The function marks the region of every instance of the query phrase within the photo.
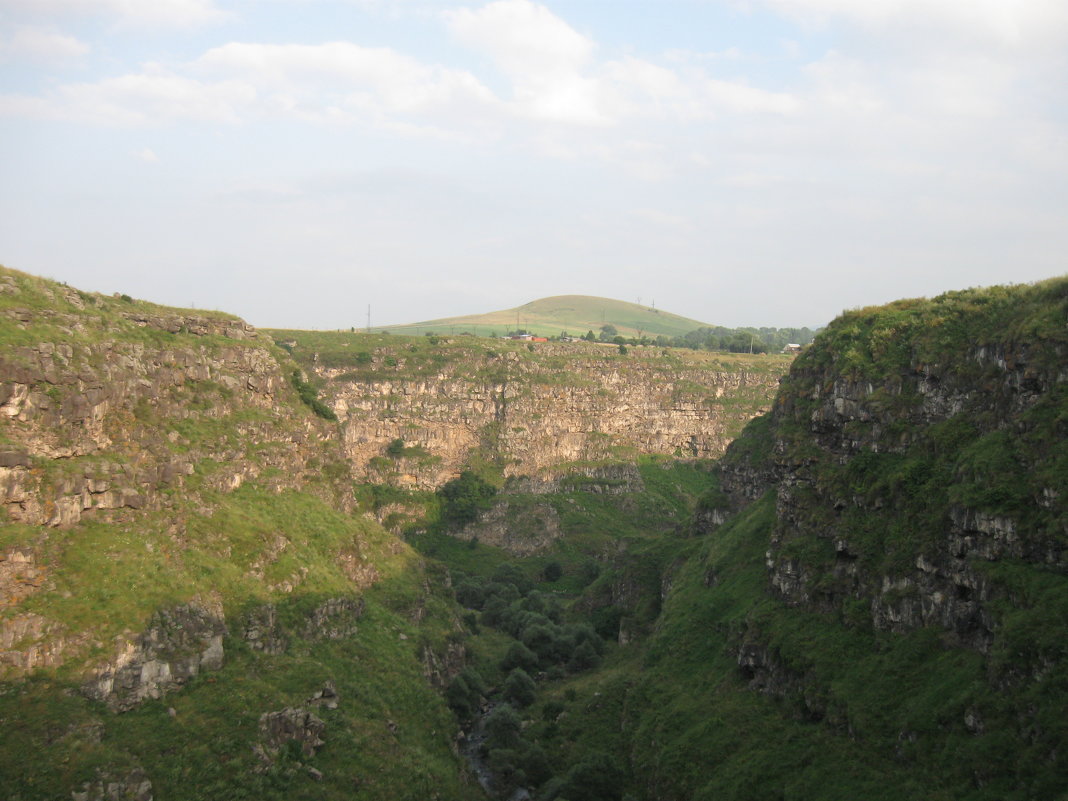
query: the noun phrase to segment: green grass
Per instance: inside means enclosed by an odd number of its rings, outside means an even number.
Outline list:
[[[155,316],[169,318],[178,315],[196,317],[219,323],[238,321],[237,317],[222,312],[171,308],[132,298],[82,292],[50,280],[0,266],[0,281],[15,287],[13,292],[0,292],[0,314],[26,312],[31,316],[27,322],[18,322],[5,316],[0,318],[0,345],[8,350],[6,358],[17,363],[24,361],[16,349],[20,347],[34,347],[42,342],[92,345],[115,340],[140,343],[161,347],[178,345],[191,340],[210,348],[252,346],[254,341],[231,339],[218,334],[196,336],[183,331],[172,333],[150,325],[141,325],[132,318],[136,316]],[[79,351],[78,356],[98,364],[106,355],[89,347]]]
[[[271,493],[248,483],[230,494],[200,497],[213,505],[211,516],[190,516],[176,540],[170,514],[152,513],[126,523],[89,521],[63,532],[11,526],[3,530],[5,545],[37,544],[40,559],[50,564],[51,586],[25,600],[18,611],[39,614],[82,636],[104,642],[123,632],[141,631],[153,611],[197,598],[222,600],[232,636],[241,631],[240,617],[251,604],[277,602],[278,616],[291,633],[289,650],[278,657],[253,652],[236,636],[227,637],[225,667],[196,678],[186,689],[117,716],[72,691],[82,675],[76,651],[67,666],[3,685],[0,695],[0,796],[13,799],[50,799],[67,795],[105,768],[113,775],[138,765],[151,777],[156,798],[349,798],[358,783],[360,796],[372,799],[422,799],[433,789],[450,798],[478,798],[478,793],[462,783],[451,745],[456,726],[437,693],[426,683],[421,662],[425,646],[442,654],[456,630],[454,608],[441,576],[428,571],[420,557],[370,521],[344,515],[308,493]],[[251,748],[259,741],[258,720],[262,713],[304,703],[328,678],[338,686],[341,709],[316,712],[327,722],[326,745],[305,765],[323,771],[324,781],[315,782],[293,761],[260,775]],[[350,596],[357,591],[368,603],[354,639],[306,642],[299,635],[308,611],[325,598]],[[380,579],[373,587],[358,591],[344,574],[337,557],[345,553],[375,565]],[[109,649],[90,648],[81,658],[110,656]],[[297,583],[292,591],[269,589],[283,579]],[[27,747],[38,753],[35,761],[22,758]]]
[[[461,784],[451,746],[456,726],[438,694],[424,682],[420,660],[424,635],[411,622],[406,608],[392,609],[393,598],[412,591],[384,588],[367,593],[368,605],[355,637],[342,641],[292,642],[286,654],[272,656],[251,652],[239,639],[227,638],[225,667],[194,679],[187,688],[160,701],[150,701],[117,716],[69,691],[64,683],[43,678],[12,684],[0,699],[0,716],[6,721],[0,739],[0,795],[14,800],[60,798],[87,781],[96,781],[98,767],[120,775],[124,766],[140,766],[152,780],[155,797],[172,799],[233,798],[292,799],[348,799],[358,787],[359,797],[384,801],[428,798],[433,791],[449,798],[472,799],[482,797],[472,786]],[[339,698],[338,710],[312,709],[326,723],[325,744],[313,758],[282,759],[274,769],[262,774],[252,748],[261,741],[258,725],[260,714],[303,704],[329,680],[335,684]],[[321,783],[308,776],[307,766],[323,772]],[[25,748],[33,748],[37,758],[24,760]]]
[[[573,336],[583,336],[590,330],[599,333],[602,326],[610,323],[624,336],[680,336],[708,324],[656,309],[622,301],[589,296],[568,295],[540,299],[516,308],[482,314],[447,318],[378,329],[393,333],[418,336],[427,333],[446,335],[468,333],[482,336],[501,335],[518,327],[541,336],[558,336],[564,331]]]

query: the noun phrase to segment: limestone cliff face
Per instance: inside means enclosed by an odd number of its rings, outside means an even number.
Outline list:
[[[877,629],[901,632],[931,625],[945,630],[963,644],[988,654],[997,642],[997,604],[1027,606],[1027,600],[998,580],[998,564],[1008,562],[1059,575],[1068,573],[1068,494],[1063,459],[1065,397],[1068,386],[1068,350],[1061,318],[1047,335],[1011,334],[1012,324],[990,328],[988,318],[953,294],[920,307],[890,307],[842,318],[793,366],[771,414],[739,442],[724,462],[724,489],[742,504],[772,489],[777,497],[777,521],[766,558],[770,586],[788,603],[856,615],[860,609]],[[888,327],[904,340],[896,353],[880,352]],[[952,341],[936,336],[930,316],[957,333]],[[1056,298],[1048,311],[1056,318]],[[1006,303],[1009,319],[1015,307]]]
[[[0,523],[22,527],[17,546],[0,548],[0,673],[57,665],[92,645],[87,635],[25,605],[41,592],[57,592],[57,562],[65,543],[60,531],[86,524],[128,524],[162,510],[169,511],[168,538],[180,548],[189,511],[203,494],[231,492],[252,478],[278,492],[303,486],[309,461],[329,458],[333,430],[308,414],[294,414],[293,391],[270,341],[239,320],[162,309],[140,310],[132,302],[91,295],[29,277],[0,272],[0,294],[26,306],[0,307],[0,332],[11,345],[0,351]],[[118,645],[110,680],[118,686],[133,682],[121,665],[137,663],[137,674],[152,672],[146,664],[167,665],[149,657],[138,660],[138,636],[130,631]],[[197,669],[174,666],[175,675]],[[200,508],[210,515],[211,504],[205,501]]]
[[[360,381],[346,380],[343,368],[319,369],[319,374],[330,380],[328,396],[343,425],[343,444],[358,476],[429,490],[454,477],[474,455],[483,455],[503,463],[505,476],[550,476],[563,464],[633,459],[636,454],[676,455],[688,458],[712,458],[721,454],[743,423],[768,406],[786,363],[773,362],[761,369],[717,369],[706,364],[667,365],[657,349],[633,349],[627,357],[606,356],[596,345],[542,346],[537,357],[566,357],[566,369],[548,370],[543,362],[506,352],[491,358],[493,379],[465,376],[457,368],[414,380],[381,378]],[[397,438],[420,450],[416,457],[386,458],[388,445]]]
[[[315,435],[309,429],[293,438],[293,446],[256,465],[233,461],[239,447],[228,453],[199,446],[179,431],[179,421],[225,417],[236,411],[263,410],[263,420],[250,419],[240,430],[248,439],[272,438],[270,418],[276,414],[277,393],[287,388],[276,361],[265,347],[181,344],[163,348],[105,339],[96,344],[42,344],[16,348],[0,358],[0,415],[8,419],[7,440],[0,448],[0,499],[12,520],[32,525],[69,525],[79,521],[83,513],[103,509],[157,509],[168,503],[160,491],[180,487],[198,462],[210,457],[230,466],[212,479],[221,487],[235,488],[250,472],[273,466],[283,469],[280,475],[291,477],[300,463],[299,440]],[[172,430],[165,432],[156,424],[165,419]],[[249,337],[249,327],[234,329]]]

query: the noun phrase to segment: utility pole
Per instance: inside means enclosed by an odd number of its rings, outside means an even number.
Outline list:
[[[371,325],[371,307],[368,303],[367,310],[367,323],[366,327],[367,333],[370,333]]]

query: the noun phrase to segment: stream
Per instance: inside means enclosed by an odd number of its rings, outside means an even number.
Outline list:
[[[476,776],[480,785],[489,798],[498,798],[493,789],[494,775],[488,764],[482,750],[486,737],[484,722],[486,718],[496,707],[496,703],[491,703],[479,713],[474,722],[472,729],[464,737],[461,744],[461,753]],[[529,801],[532,797],[530,789],[519,787],[505,801]]]

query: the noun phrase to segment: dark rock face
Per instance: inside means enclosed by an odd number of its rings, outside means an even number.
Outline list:
[[[223,639],[227,631],[222,617],[193,605],[181,605],[155,613],[146,631],[132,642],[128,642],[117,657],[96,672],[95,676],[82,687],[88,697],[105,702],[116,711],[128,710],[146,698],[158,698],[183,685],[202,671],[221,668],[224,658]]]
[[[97,781],[83,784],[82,789],[71,793],[71,801],[154,801],[152,783],[141,768],[136,768],[125,773],[116,773],[102,770]]]
[[[274,604],[265,604],[249,611],[242,620],[243,628],[242,637],[253,650],[271,654],[280,654],[285,652],[288,643],[288,639],[283,631],[277,618],[277,610]]]
[[[1009,559],[1062,574],[1068,572],[1068,513],[1051,443],[1064,436],[1054,421],[1068,380],[1068,348],[1061,342],[1002,339],[955,351],[950,345],[913,342],[890,368],[872,365],[880,356],[878,309],[870,334],[819,342],[795,363],[762,430],[771,432],[759,448],[732,446],[721,466],[722,488],[737,508],[772,490],[776,496],[776,522],[766,560],[770,588],[789,605],[840,613],[846,603],[865,602],[875,629],[902,632],[930,626],[941,628],[963,645],[988,654],[996,637],[997,623],[990,604],[998,598],[1014,602],[990,580],[982,565]],[[709,530],[722,521],[708,520]]]
[[[297,742],[304,757],[314,756],[317,748],[326,743],[322,738],[326,726],[325,722],[303,707],[288,707],[279,711],[264,713],[259,720],[259,726],[265,745],[260,754],[272,759],[288,742]]]
[[[354,636],[357,632],[357,622],[364,612],[365,604],[363,598],[332,598],[325,601],[313,610],[305,625],[303,635],[310,639],[325,639],[336,640]]]

